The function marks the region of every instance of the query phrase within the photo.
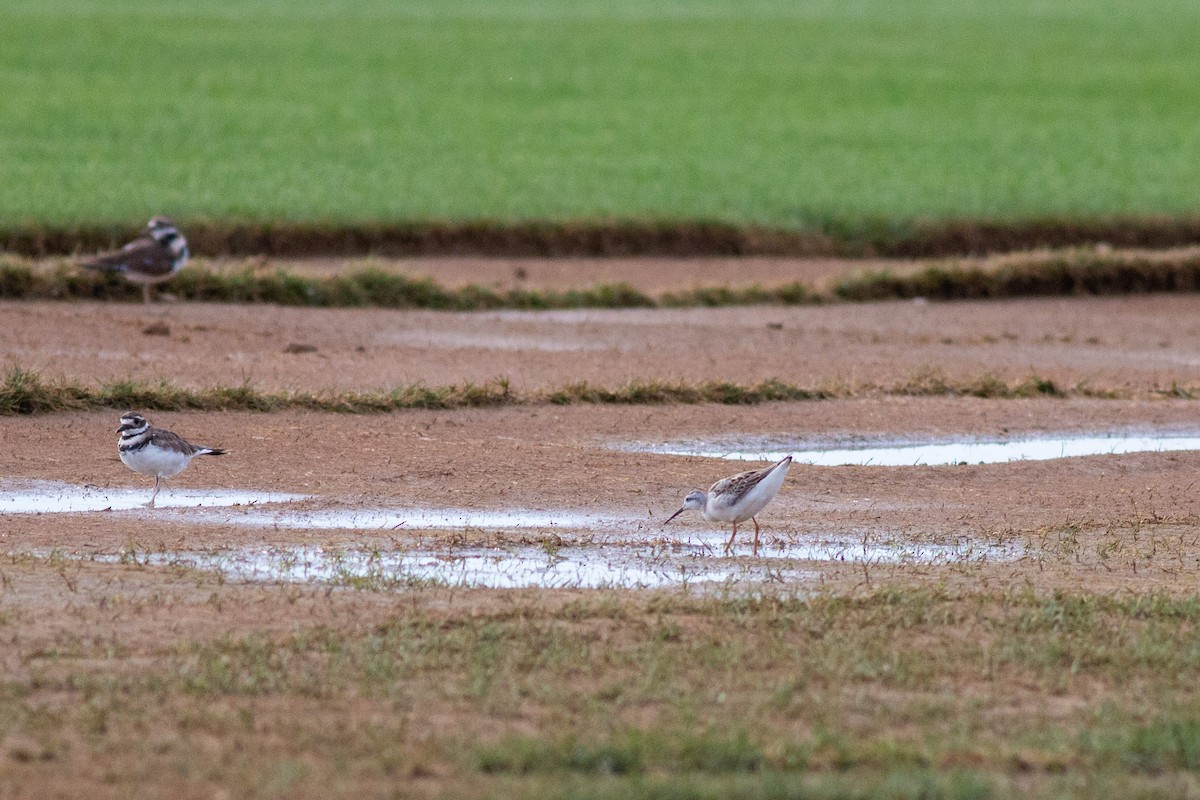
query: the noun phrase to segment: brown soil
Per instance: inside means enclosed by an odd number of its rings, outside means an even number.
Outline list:
[[[677,438],[784,433],[809,441],[990,436],[1160,428],[1194,430],[1194,401],[1016,400],[885,398],[736,407],[535,407],[349,416],[308,412],[157,414],[151,420],[199,442],[230,449],[228,456],[200,460],[170,484],[309,493],[336,507],[411,506],[616,511],[660,522],[678,507],[682,494],[746,467],[716,459],[673,457],[624,451],[620,445]],[[793,466],[784,491],[761,517],[768,532],[810,533],[866,529],[923,536],[991,535],[999,531],[1028,531],[1073,520],[1123,521],[1133,514],[1178,518],[1200,516],[1200,498],[1192,490],[1200,454],[1162,453],[988,465],[911,468]],[[124,488],[152,486],[150,480],[127,471],[115,456],[115,413],[91,412],[0,420],[6,446],[0,460],[3,475]],[[135,519],[98,514],[69,518],[51,514],[2,519],[0,545],[7,548],[96,547],[112,552],[132,538],[198,549],[261,538],[268,541],[364,542],[364,534],[318,534],[167,525],[151,516]],[[629,536],[669,536],[671,530],[654,524]],[[690,528],[707,526],[697,515],[678,524]]]
[[[439,385],[507,378],[518,388],[535,389],[582,381],[610,387],[635,379],[756,381],[771,378],[812,386],[896,386],[934,372],[952,378],[1039,376],[1065,386],[1081,383],[1148,398],[1147,390],[1196,382],[1200,338],[1200,296],[1144,296],[1131,298],[1044,300],[944,304],[903,302],[822,306],[667,310],[456,313],[303,309],[257,306],[0,303],[0,340],[9,363],[76,380],[162,379],[193,387],[248,382],[259,389],[373,389],[407,383]],[[999,400],[881,397],[867,393],[864,399],[740,407],[535,407],[350,417],[318,413],[159,414],[151,419],[197,441],[229,448],[231,456],[194,465],[177,483],[313,493],[331,502],[506,508],[616,509],[661,519],[686,491],[740,469],[733,463],[629,453],[612,448],[628,441],[783,432],[803,439],[1005,434],[1194,425],[1194,402],[1160,400]],[[1026,531],[1080,517],[1108,520],[1143,512],[1168,516],[1195,514],[1189,453],[918,470],[794,467],[788,487],[767,516],[771,529],[793,531],[863,528],[948,534],[1015,528]],[[116,460],[113,412],[1,419],[0,474],[117,486],[148,485]],[[110,549],[137,534],[127,523],[96,516],[0,520],[0,541],[42,547],[85,541]],[[206,528],[198,539],[206,544],[244,539],[247,532]],[[194,530],[156,525],[156,537],[197,542]],[[727,264],[689,264],[693,278],[706,283]],[[544,265],[544,281],[563,275],[579,265]]]
[[[975,269],[987,272],[1009,265],[1091,255],[1097,258],[1136,261],[1184,261],[1200,254],[1200,245],[1162,249],[1115,249],[1103,246],[1066,251],[1041,249],[978,257],[930,258],[858,258],[765,256],[668,258],[660,257],[580,257],[556,259],[521,257],[418,257],[392,259],[376,257],[351,260],[336,258],[312,258],[296,259],[269,257],[194,259],[199,268],[221,272],[241,272],[248,269],[270,272],[282,271],[312,277],[325,277],[369,268],[419,277],[427,277],[451,289],[475,283],[501,291],[516,289],[565,291],[603,284],[626,284],[650,296],[693,289],[719,287],[738,289],[756,286],[770,288],[800,283],[818,293],[830,294],[837,282],[885,272],[897,277],[932,267]],[[34,268],[53,270],[62,260],[29,260]]]
[[[757,381],[770,378],[807,386],[889,386],[932,372],[967,381],[987,374],[1013,381],[1036,375],[1069,387],[1083,381],[1095,388],[1167,388],[1196,380],[1200,337],[1200,295],[941,303],[913,301],[809,307],[736,307],[717,309],[452,313],[425,311],[307,309],[261,306],[75,304],[19,302],[0,303],[0,337],[5,363],[87,381],[167,379],[189,387],[250,383],[262,389],[376,389],[417,382],[433,386],[507,378],[516,389],[534,389],[580,381],[611,387],[636,379]]]
[[[695,515],[661,526],[687,491],[749,466],[713,459],[660,456],[617,449],[632,441],[780,432],[812,440],[1157,429],[1196,430],[1196,401],[1152,398],[1146,389],[1196,383],[1200,344],[1200,296],[1146,296],[1134,298],[736,308],[709,310],[465,314],[202,305],[0,303],[0,344],[6,362],[76,380],[165,379],[191,386],[248,382],[261,389],[374,388],[412,382],[438,385],[503,377],[529,389],[580,381],[609,386],[633,379],[756,381],[771,377],[802,384],[889,385],[935,371],[954,378],[1040,376],[1063,384],[1130,389],[1135,399],[990,399],[867,395],[856,399],[750,406],[539,406],[355,416],[324,413],[158,413],[150,418],[196,442],[230,449],[227,456],[197,462],[170,485],[302,492],[319,496],[311,503],[351,508],[370,505],[606,511],[638,516],[646,522],[623,534],[633,543],[712,528]],[[0,515],[0,629],[0,669],[32,686],[26,706],[52,721],[57,709],[85,702],[64,674],[114,674],[172,660],[194,643],[329,628],[366,632],[413,605],[449,617],[567,602],[572,592],[427,592],[414,599],[402,593],[295,591],[252,585],[223,585],[188,572],[74,560],[130,547],[198,551],[260,543],[364,546],[460,541],[465,536],[501,541],[539,535],[513,531],[344,533],[276,530],[175,522],[170,514]],[[908,468],[794,466],[779,497],[759,516],[768,539],[842,532],[937,543],[968,539],[1024,545],[1022,559],[963,565],[812,564],[826,587],[849,591],[887,581],[967,588],[1192,593],[1199,565],[1194,530],[1200,515],[1200,453],[1161,453],[987,465]],[[23,764],[16,793],[41,785],[48,795],[128,795],[137,763],[165,767],[146,784],[198,792],[226,774],[241,745],[218,726],[208,763],[215,778],[191,782],[172,758],[192,745],[115,743],[64,731],[57,746],[32,737],[3,740],[0,757]],[[150,481],[125,469],[116,458],[114,411],[0,418],[0,476],[150,489]],[[438,716],[414,705],[402,734],[408,747],[450,730],[469,741],[538,727],[536,717],[507,718],[433,699]],[[272,728],[284,743],[249,740],[253,752],[287,753],[286,733],[316,705],[333,720],[366,726],[381,713],[351,691],[322,704],[296,693],[255,699],[254,711],[283,721]],[[538,280],[557,281],[580,265],[546,265]],[[317,778],[341,773],[319,767],[324,739],[306,761]],[[195,740],[179,722],[149,735]],[[1029,708],[1041,708],[1047,693],[1036,685],[1027,691]],[[205,718],[168,710],[168,718],[202,726]],[[320,720],[302,723],[315,739],[324,731]],[[427,794],[454,790],[434,777]],[[221,699],[212,706],[224,714],[236,705]]]
[[[261,258],[196,260],[198,266],[220,272],[241,272],[248,267],[266,272],[284,271],[310,277],[328,277],[338,273],[369,268],[419,277],[427,277],[450,289],[475,284],[503,291],[514,289],[563,291],[605,284],[626,284],[650,296],[690,289],[724,286],[737,289],[755,286],[769,288],[798,283],[824,290],[837,280],[886,270],[897,275],[924,267],[927,263],[915,260],[754,257],[651,258],[647,257],[542,259],[537,257],[365,259],[353,261],[329,258],[289,259]],[[1146,257],[1182,257],[1195,251],[1179,248],[1165,251],[1123,251]],[[1014,257],[998,257],[970,260],[982,266]],[[40,262],[52,267],[55,262]]]

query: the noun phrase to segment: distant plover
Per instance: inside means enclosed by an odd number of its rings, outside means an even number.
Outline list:
[[[147,224],[147,234],[130,242],[118,251],[99,255],[81,263],[84,268],[120,272],[131,282],[142,284],[144,303],[151,302],[150,286],[168,280],[183,267],[189,256],[186,239],[168,217],[155,215]]]
[[[222,449],[193,445],[171,431],[150,426],[142,414],[131,411],[123,414],[120,419],[118,449],[121,460],[128,467],[136,472],[155,476],[155,487],[147,507],[153,507],[162,479],[172,477],[183,471],[197,455],[223,455],[226,451]]]
[[[756,526],[752,553],[757,556],[759,540],[759,526],[755,517],[774,497],[781,487],[793,457],[789,455],[770,467],[760,470],[743,472],[718,481],[712,485],[708,491],[696,490],[686,495],[682,507],[665,522],[669,522],[686,510],[701,510],[706,520],[732,523],[733,531],[723,551],[728,556],[740,523],[750,518]]]

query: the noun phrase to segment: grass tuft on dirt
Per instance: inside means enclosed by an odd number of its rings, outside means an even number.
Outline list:
[[[1200,286],[1200,253],[1175,259],[1111,256],[1091,251],[1055,255],[1049,258],[1019,261],[989,270],[975,268],[932,266],[916,274],[898,275],[880,272],[840,282],[832,292],[838,299],[856,301],[923,298],[940,300],[990,299],[1020,297],[1086,295],[1116,295],[1158,292],[1195,292]]]
[[[427,277],[415,277],[371,267],[328,277],[306,277],[281,270],[268,272],[251,268],[230,272],[217,272],[189,265],[164,288],[180,300],[228,303],[262,303],[306,307],[366,307],[468,311],[504,309],[541,310],[576,308],[655,308],[706,307],[764,304],[795,305],[840,301],[878,301],[896,299],[956,300],[1075,295],[1119,295],[1154,292],[1194,292],[1200,289],[1200,252],[1160,257],[1104,253],[1089,249],[1028,258],[993,267],[936,264],[909,275],[883,271],[846,279],[826,291],[797,282],[771,287],[703,287],[652,296],[622,282],[561,291],[517,288],[498,290],[475,284],[451,289]],[[0,261],[0,300],[90,300],[140,302],[141,290],[116,274],[83,272],[68,262],[60,262],[51,269],[37,269],[10,259]]]
[[[695,383],[636,380],[612,389],[583,382],[528,392],[515,392],[506,378],[499,377],[481,384],[468,383],[437,387],[414,384],[370,392],[339,391],[313,392],[263,392],[248,384],[190,389],[165,381],[150,383],[125,380],[89,385],[64,379],[45,379],[40,373],[13,366],[0,377],[0,416],[28,415],[103,408],[178,411],[253,411],[268,412],[298,409],[345,413],[381,413],[414,409],[448,409],[550,404],[567,405],[583,403],[609,405],[700,404],[743,405],[784,401],[812,401],[874,395],[923,396],[966,396],[1001,399],[1040,397],[1086,397],[1110,399],[1131,397],[1130,390],[1098,387],[1083,382],[1069,388],[1035,374],[1012,382],[989,374],[954,380],[935,370],[919,372],[893,384],[853,386],[834,384],[806,387],[772,379],[749,385],[718,381]],[[1200,397],[1200,389],[1175,385],[1149,394],[1185,399]]]
[[[475,285],[449,289],[430,279],[368,269],[326,278],[309,278],[282,271],[262,273],[250,269],[231,273],[220,273],[189,267],[173,278],[166,290],[181,300],[230,303],[262,303],[306,307],[368,307],[462,311],[501,309],[540,310],[566,308],[629,308],[654,306],[656,301],[627,285],[619,284],[559,292],[515,289],[501,292]],[[91,300],[141,302],[141,290],[115,273],[82,272],[64,262],[51,271],[38,271],[22,265],[0,262],[0,298],[19,300]]]

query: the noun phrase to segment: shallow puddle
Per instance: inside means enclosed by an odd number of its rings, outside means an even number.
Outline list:
[[[856,536],[764,541],[756,558],[751,557],[751,542],[739,542],[730,558],[721,557],[725,537],[706,533],[673,541],[610,542],[606,544],[564,545],[559,537],[541,547],[524,544],[490,546],[468,545],[431,548],[426,545],[377,549],[294,546],[258,546],[203,552],[130,551],[117,555],[94,555],[91,560],[161,567],[176,566],[219,572],[227,579],[256,582],[317,583],[376,589],[394,589],[425,585],[456,586],[472,588],[649,588],[774,583],[792,583],[802,590],[820,577],[808,562],[832,561],[859,564],[926,564],[1015,559],[1020,548],[969,543],[957,544],[911,543],[899,537]]]
[[[812,561],[864,564],[941,564],[1019,558],[1017,549],[964,537],[957,540],[913,541],[921,537],[876,531],[856,531],[801,535],[765,530],[758,553],[752,553],[752,535],[742,530],[728,558],[723,555],[728,532],[700,521],[664,526],[665,518],[585,512],[578,510],[311,507],[319,498],[288,494],[207,489],[165,490],[159,496],[162,512],[142,510],[149,494],[143,490],[111,489],[42,481],[0,480],[0,513],[84,512],[137,509],[158,519],[262,529],[376,534],[381,540],[354,544],[346,550],[308,545],[257,545],[229,550],[132,553],[92,556],[95,560],[183,566],[219,571],[232,578],[251,581],[314,582],[363,587],[394,588],[425,584],[497,588],[539,587],[544,588],[648,588],[702,584],[793,582],[801,589],[813,580]],[[456,543],[422,533],[396,538],[406,532],[462,530]],[[504,536],[507,532],[517,532],[511,545]],[[285,505],[306,500],[305,507]]]
[[[630,449],[667,455],[700,456],[733,460],[773,462],[791,454],[796,462],[821,466],[857,465],[862,466],[921,466],[1001,463],[1026,460],[1042,460],[1108,454],[1200,450],[1200,436],[1170,435],[1055,436],[999,441],[890,442],[883,444],[848,445],[813,448],[801,439],[788,440],[782,436],[637,445],[633,445]]]
[[[207,553],[155,553],[97,557],[97,560],[135,562],[151,566],[182,566],[220,572],[227,579],[261,582],[320,583],[362,588],[393,589],[424,585],[457,586],[467,588],[652,588],[747,581],[786,580],[800,581],[814,577],[811,572],[796,568],[778,569],[761,564],[714,560],[700,555],[657,552],[649,548],[599,547],[546,549],[522,546],[495,548],[467,547],[450,550],[397,550],[381,551],[341,550],[306,547],[253,548]]]
[[[399,509],[298,511],[282,508],[188,513],[188,521],[287,530],[357,531],[383,533],[401,531],[455,530],[504,531],[556,531],[572,541],[570,532],[586,534],[586,542],[615,546],[642,546],[648,543],[692,551],[696,555],[723,554],[729,531],[688,529],[681,525],[666,527],[662,520],[589,514],[572,511],[534,511],[518,509],[499,511],[471,511],[459,509]],[[952,544],[913,542],[901,536],[876,532],[798,537],[786,537],[764,532],[757,557],[812,561],[848,561],[864,563],[952,563],[987,558],[1008,559],[1011,553],[1002,548],[967,538]],[[741,530],[731,553],[739,557],[752,555],[752,533]]]
[[[328,509],[310,510],[275,509],[271,510],[248,509],[235,512],[217,512],[188,515],[189,520],[252,527],[265,527],[278,529],[383,531],[396,530],[510,529],[548,529],[557,528],[581,530],[603,529],[630,522],[628,518],[584,513],[568,510],[533,510],[521,509],[485,510],[410,508]]]
[[[50,481],[9,479],[0,481],[0,514],[75,513],[112,510],[128,510],[144,508],[152,493],[152,486],[134,489],[105,488]],[[305,495],[300,495],[244,490],[214,489],[177,489],[163,488],[155,499],[158,508],[190,508],[244,506],[290,502],[306,499]]]

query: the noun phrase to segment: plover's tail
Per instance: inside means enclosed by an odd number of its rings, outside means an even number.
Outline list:
[[[211,455],[218,456],[226,454],[226,449],[203,447],[198,449],[195,455],[199,456],[202,455]]]
[[[100,271],[107,271],[126,272],[128,268],[127,258],[122,253],[116,253],[112,254],[96,256],[92,258],[80,262],[80,266],[86,269]]]

